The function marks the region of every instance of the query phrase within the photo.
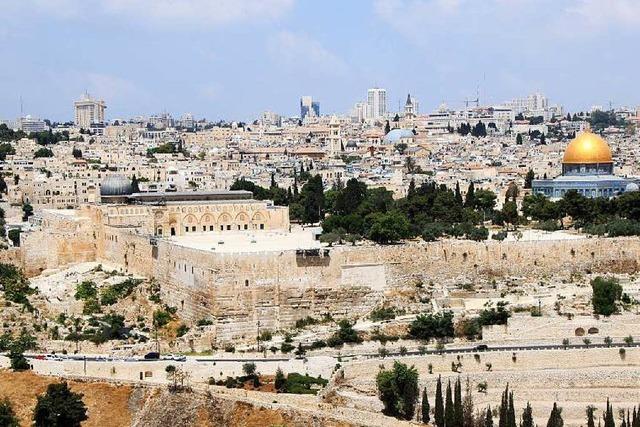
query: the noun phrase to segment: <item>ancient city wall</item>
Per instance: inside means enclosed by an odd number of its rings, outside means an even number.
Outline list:
[[[155,239],[129,228],[107,226],[94,229],[88,225],[92,221],[67,221],[62,229],[24,233],[21,261],[30,275],[82,261],[102,261],[118,265],[129,272],[155,278],[160,283],[164,301],[178,309],[181,316],[191,322],[206,318],[216,318],[215,335],[223,340],[254,338],[260,330],[275,330],[291,326],[299,319],[309,316],[318,318],[327,313],[335,317],[356,317],[367,313],[384,298],[385,292],[420,282],[426,283],[453,280],[463,282],[502,276],[564,278],[576,272],[628,273],[637,271],[640,252],[640,238],[607,239],[603,238],[508,242],[479,242],[448,240],[439,242],[381,246],[342,246],[314,251],[274,251],[258,253],[218,253],[181,246],[167,239]]]

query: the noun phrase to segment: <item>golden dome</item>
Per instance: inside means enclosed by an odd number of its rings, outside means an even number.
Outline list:
[[[598,163],[602,164],[609,163],[613,163],[611,151],[606,141],[599,136],[587,130],[579,133],[569,144],[565,151],[563,159],[563,164],[593,164]]]

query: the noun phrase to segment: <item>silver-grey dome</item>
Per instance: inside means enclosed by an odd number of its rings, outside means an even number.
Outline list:
[[[101,184],[100,191],[101,196],[109,196],[128,195],[133,193],[132,185],[130,180],[124,176],[120,175],[110,175],[105,178]]]

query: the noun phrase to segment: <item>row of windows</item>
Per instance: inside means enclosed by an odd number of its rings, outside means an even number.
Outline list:
[[[203,232],[211,232],[216,231],[216,226],[212,225],[207,226],[203,225],[200,230],[199,230],[197,226],[184,226],[184,233],[196,232],[200,231]],[[219,231],[229,231],[233,229],[233,225],[229,224],[224,225],[219,225]],[[248,224],[236,224],[237,230],[249,230]],[[263,224],[253,224],[253,229],[265,230],[265,225]],[[156,230],[156,236],[163,236],[163,228],[159,226]],[[171,226],[171,236],[175,236],[175,228]]]

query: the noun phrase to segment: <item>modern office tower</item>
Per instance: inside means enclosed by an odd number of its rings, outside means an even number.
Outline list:
[[[367,103],[367,118],[372,120],[379,119],[385,117],[387,113],[386,98],[386,90],[379,88],[373,88],[368,90]]]
[[[85,93],[80,100],[74,102],[75,116],[75,125],[84,128],[90,128],[93,123],[103,123],[105,118],[104,112],[106,108],[105,102],[102,100],[95,100],[87,93]]]
[[[320,117],[320,103],[312,100],[314,99],[310,96],[302,96],[300,100],[300,116],[303,121],[308,114],[311,117]]]

